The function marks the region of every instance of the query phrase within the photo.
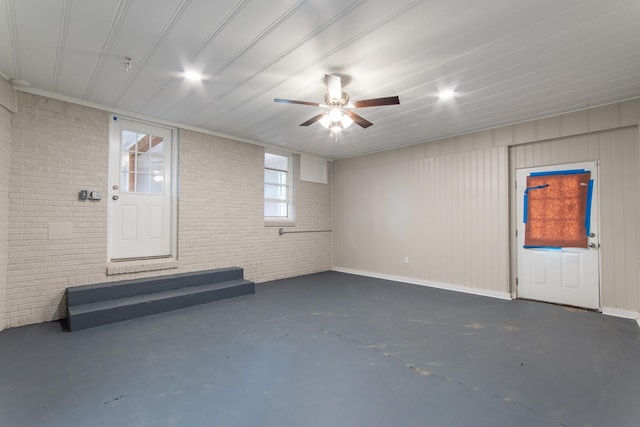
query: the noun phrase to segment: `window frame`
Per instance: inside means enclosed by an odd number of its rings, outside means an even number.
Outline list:
[[[286,194],[287,216],[268,216],[264,215],[264,209],[267,202],[282,202],[282,199],[273,199],[267,198],[263,191],[263,214],[266,226],[295,226],[294,179],[294,157],[293,153],[265,148],[263,158],[263,190],[265,189],[267,185],[280,185],[286,187]],[[265,163],[267,153],[270,154],[287,158],[287,170],[285,171],[280,169],[268,168]],[[286,173],[286,184],[275,183],[266,181],[265,172],[269,170],[277,171]]]

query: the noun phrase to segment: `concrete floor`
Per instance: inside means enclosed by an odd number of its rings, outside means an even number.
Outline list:
[[[64,332],[57,322],[10,329],[0,333],[0,426],[403,426],[640,426],[640,330],[636,322],[552,305],[518,300],[511,302],[338,273],[330,272],[257,285],[257,294],[72,333]]]

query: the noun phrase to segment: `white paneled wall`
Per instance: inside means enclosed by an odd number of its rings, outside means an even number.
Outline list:
[[[382,275],[436,286],[506,297],[509,293],[508,278],[508,209],[507,198],[508,184],[506,147],[497,147],[433,156],[418,147],[400,149],[393,155],[381,153],[354,159],[338,160],[335,167],[334,265],[336,269]]]
[[[334,161],[334,269],[496,296],[515,294],[516,263],[515,236],[515,202],[510,195],[516,168],[595,160],[600,161],[601,281],[603,312],[637,318],[640,309],[640,152],[638,137],[640,118],[640,100],[636,99],[609,105],[368,155]],[[410,263],[403,263],[407,255]]]

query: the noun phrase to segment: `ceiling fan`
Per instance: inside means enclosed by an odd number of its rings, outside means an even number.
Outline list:
[[[348,94],[342,90],[342,76],[334,74],[326,74],[324,79],[327,87],[327,92],[325,95],[325,104],[276,98],[273,102],[315,106],[325,108],[328,110],[311,118],[299,126],[309,126],[317,121],[324,127],[329,129],[333,132],[337,132],[348,127],[354,122],[363,128],[366,128],[374,124],[352,111],[352,109],[379,106],[400,104],[398,96],[379,98],[350,102]]]

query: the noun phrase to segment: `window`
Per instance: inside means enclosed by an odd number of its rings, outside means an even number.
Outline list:
[[[592,185],[591,172],[583,169],[532,173],[527,178],[527,186],[524,196],[525,248],[546,247],[574,247],[587,248],[590,231],[591,203]]]
[[[120,150],[121,166],[120,192],[155,194],[164,194],[164,137],[122,129],[121,134],[121,146]]]
[[[284,153],[279,153],[265,150],[264,165],[264,216],[268,219],[294,219],[293,202],[293,195],[292,180],[293,168],[292,155]]]

